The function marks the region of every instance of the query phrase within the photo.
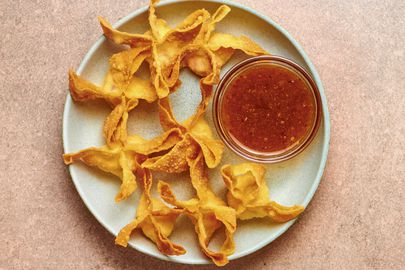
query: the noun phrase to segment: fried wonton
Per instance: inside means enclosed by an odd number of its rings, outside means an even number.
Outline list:
[[[114,108],[110,115],[107,118],[104,125],[103,133],[108,145],[114,144],[114,134],[119,126],[126,128],[126,123],[129,111],[138,105],[140,98],[150,103],[156,100],[157,97],[153,85],[147,80],[139,78],[134,75],[144,61],[150,54],[150,50],[146,47],[140,47],[121,52],[113,55],[110,59],[110,67],[108,72],[104,79],[103,85],[99,87],[77,75],[73,70],[69,70],[69,87],[72,98],[76,101],[84,102],[90,100],[103,99]]]
[[[106,37],[116,43],[130,45],[133,49],[143,45],[148,44],[151,51],[151,56],[148,60],[151,72],[151,80],[155,88],[159,98],[165,97],[175,89],[175,85],[178,84],[179,70],[179,64],[176,65],[188,50],[187,47],[193,43],[195,38],[199,35],[202,25],[211,15],[204,9],[197,10],[188,16],[176,27],[172,29],[167,24],[165,20],[158,18],[155,12],[155,5],[160,1],[152,0],[150,4],[149,13],[149,22],[151,30],[144,34],[137,35],[119,31],[114,29],[106,20],[100,17],[99,20]],[[177,67],[174,72],[172,68]]]
[[[147,155],[167,150],[173,147],[180,139],[181,132],[178,130],[173,130],[165,133],[145,143],[145,140],[136,135],[130,136],[127,135],[126,125],[121,125],[114,134],[114,142],[100,147],[91,147],[75,153],[63,154],[64,161],[67,165],[79,160],[89,166],[96,167],[103,171],[110,173],[120,178],[122,182],[120,190],[115,199],[118,202],[130,196],[135,190],[137,186],[135,172],[142,169],[141,164],[146,159]],[[127,119],[125,117],[121,119]]]
[[[176,197],[167,183],[162,181],[158,182],[158,189],[161,196],[166,202],[174,205],[178,209],[184,210],[186,215],[188,216],[194,225],[195,230],[198,236],[198,240],[202,251],[218,266],[222,266],[228,263],[227,256],[233,254],[235,248],[233,239],[233,235],[236,229],[236,214],[235,210],[227,206],[226,203],[216,196],[209,186],[208,179],[205,169],[204,157],[202,152],[195,143],[192,147],[188,148],[186,160],[190,170],[191,182],[196,192],[197,197],[186,201],[179,201]],[[225,239],[219,251],[213,251],[208,248],[209,243],[216,231],[222,227],[225,232]]]
[[[163,19],[157,18],[155,11],[155,4],[159,2],[158,0],[152,0],[150,5],[149,16],[149,21],[154,40],[152,44],[152,64],[151,68],[152,72],[152,80],[156,89],[158,97],[161,98],[166,97],[170,92],[170,88],[174,86],[178,80],[179,74],[179,69],[176,65],[188,50],[188,46],[192,45],[195,39],[199,34],[204,23],[211,15],[204,9],[197,10],[185,18],[178,26],[173,29],[171,29]]]
[[[203,77],[203,82],[210,85],[218,83],[219,79],[220,69],[231,57],[235,50],[240,50],[249,55],[254,56],[268,53],[254,42],[245,36],[238,37],[228,34],[215,32],[215,25],[225,18],[230,11],[229,7],[225,5],[220,6],[212,16],[204,9],[197,10],[188,16],[178,25],[174,28],[170,27],[165,20],[156,16],[156,6],[159,0],[152,0],[149,9],[149,22],[151,30],[143,34],[132,34],[116,30],[106,21],[102,18],[99,18],[105,36],[112,41],[118,44],[125,44],[135,48],[146,45],[150,47],[152,53],[151,57],[147,59],[150,65],[152,81],[159,99],[167,96],[177,88],[173,87],[178,84],[180,69],[183,67],[188,67],[197,75]]]
[[[205,22],[195,43],[200,46],[200,50],[196,50],[188,54],[183,61],[183,66],[187,66],[197,75],[204,77],[204,83],[209,84],[217,84],[219,81],[220,69],[232,56],[235,50],[241,50],[246,54],[252,56],[267,54],[268,53],[252,40],[245,36],[236,37],[230,34],[215,32],[216,24],[223,20],[231,10],[228,6],[222,4],[211,17],[210,19]]]
[[[269,199],[269,191],[264,178],[266,170],[262,165],[251,163],[243,163],[236,165],[226,165],[221,168],[221,173],[228,191],[227,195],[228,205],[236,210],[237,216],[239,219],[244,220],[255,218],[268,217],[275,222],[286,222],[297,217],[300,213],[304,211],[304,207],[298,205],[290,206],[292,207],[283,206]]]
[[[151,196],[150,191],[152,184],[152,175],[148,169],[137,170],[142,180],[144,189],[136,212],[136,216],[134,220],[121,229],[115,240],[115,244],[126,247],[130,238],[131,233],[136,229],[141,229],[144,235],[146,236],[155,243],[160,252],[167,255],[179,255],[187,253],[184,248],[170,241],[169,237],[173,230],[176,221],[178,217],[184,210],[170,208],[161,201]]]
[[[113,174],[121,179],[121,185],[119,193],[115,196],[115,201],[118,202],[130,196],[135,190],[137,186],[136,177],[133,172],[138,168],[140,168],[140,164],[139,160],[143,157],[127,150],[118,143],[113,146],[91,147],[75,153],[67,154],[63,156],[65,164],[69,165],[78,160],[79,160],[89,166],[96,167],[105,172]]]
[[[203,160],[209,168],[215,168],[221,160],[224,148],[222,141],[213,139],[211,131],[206,121],[201,117],[191,130],[184,134],[182,140],[178,141],[170,151],[163,155],[149,158],[142,164],[142,167],[157,171],[169,173],[178,173],[187,171],[189,167],[186,158],[186,153],[190,147],[191,149],[194,144],[198,144],[201,149],[202,154],[204,158]]]
[[[176,142],[173,147],[166,153],[148,158],[141,166],[156,171],[171,173],[179,173],[188,170],[188,167],[185,153],[192,143],[197,143],[202,150],[206,164],[210,168],[215,168],[220,162],[224,148],[222,141],[214,139],[212,132],[207,122],[201,117],[207,108],[209,99],[212,94],[212,86],[204,84],[201,79],[200,86],[202,99],[193,115],[184,122],[180,123],[175,119],[170,102],[169,96],[158,101],[159,109],[159,116],[161,125],[165,132],[170,133],[175,129],[177,133]],[[142,149],[136,149],[139,153]],[[140,143],[138,147],[143,147]],[[145,142],[144,145],[151,142]]]

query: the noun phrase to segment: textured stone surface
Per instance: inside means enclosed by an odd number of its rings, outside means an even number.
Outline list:
[[[245,4],[263,12],[286,28],[303,46],[317,68],[324,84],[331,114],[331,145],[328,163],[322,182],[305,215],[286,233],[276,241],[254,254],[230,263],[226,269],[367,269],[399,269],[404,266],[405,234],[404,206],[405,154],[405,2],[401,0],[383,1],[358,0],[354,1],[273,1],[245,0]],[[132,250],[115,247],[111,236],[88,211],[78,195],[62,162],[62,116],[67,87],[67,68],[77,67],[89,47],[101,35],[95,16],[101,14],[113,21],[142,6],[148,1],[91,1],[59,1],[55,0],[9,1],[1,0],[0,5],[0,122],[0,177],[1,181],[0,198],[0,269],[189,269],[189,267],[160,261]],[[213,266],[202,266],[194,269],[207,269]]]

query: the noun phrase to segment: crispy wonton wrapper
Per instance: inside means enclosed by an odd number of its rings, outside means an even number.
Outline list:
[[[109,146],[95,147],[88,148],[72,154],[64,154],[63,156],[65,164],[69,165],[78,160],[79,160],[91,167],[96,167],[105,172],[113,174],[121,179],[121,185],[119,193],[115,196],[115,201],[118,202],[130,196],[135,190],[137,186],[135,174],[132,172],[139,168],[140,168],[139,160],[143,157],[127,151],[121,146],[118,144],[113,147]]]
[[[214,139],[212,132],[207,122],[201,117],[207,108],[209,99],[212,94],[212,86],[204,84],[201,79],[200,84],[202,99],[194,114],[183,123],[180,123],[175,119],[170,102],[169,97],[159,100],[159,116],[161,125],[166,132],[173,130],[181,131],[177,139],[181,137],[170,151],[165,154],[148,158],[142,165],[142,167],[157,171],[169,173],[180,173],[188,170],[188,166],[186,158],[187,149],[191,147],[194,143],[198,144],[203,154],[206,165],[210,168],[214,168],[220,163],[224,148],[222,141]],[[141,149],[135,149],[139,152]]]
[[[147,155],[167,150],[173,147],[181,138],[181,132],[177,129],[170,130],[148,141],[137,135],[131,136],[127,135],[126,125],[119,125],[114,134],[114,138],[115,142],[101,147],[93,147],[82,150],[78,152],[63,155],[64,161],[67,165],[79,160],[89,166],[96,167],[103,171],[110,173],[120,178],[122,182],[120,190],[115,199],[118,202],[130,196],[135,190],[137,186],[135,172],[142,169],[141,163],[146,159]]]
[[[208,179],[205,169],[204,156],[196,143],[192,147],[188,148],[187,155],[187,162],[190,169],[190,174],[192,185],[196,191],[197,197],[186,201],[178,201],[167,182],[159,181],[158,185],[158,189],[161,196],[165,201],[185,211],[185,213],[190,219],[194,225],[195,230],[198,236],[198,241],[203,252],[218,266],[222,266],[228,263],[227,256],[233,254],[235,247],[233,239],[233,235],[236,229],[236,215],[235,210],[230,207],[212,192],[209,186]],[[219,251],[213,251],[208,248],[209,243],[212,238],[214,233],[222,227],[225,232],[225,239]]]
[[[180,61],[187,53],[194,42],[195,39],[199,34],[204,23],[211,15],[204,9],[197,10],[188,16],[176,27],[172,29],[167,25],[166,21],[156,16],[155,11],[155,5],[160,1],[156,0],[152,0],[150,5],[149,16],[149,21],[154,41],[152,44],[151,76],[159,98],[163,98],[169,95],[171,89],[179,79]]]
[[[240,50],[249,55],[254,56],[268,53],[254,42],[245,36],[237,37],[229,34],[219,33],[215,32],[215,25],[226,17],[230,10],[228,6],[222,4],[212,16],[204,9],[197,10],[185,18],[179,25],[172,29],[165,20],[157,17],[155,7],[159,0],[152,0],[149,9],[149,23],[152,30],[142,34],[132,34],[116,30],[106,21],[102,18],[99,18],[105,36],[112,41],[118,44],[125,44],[132,47],[149,46],[152,52],[152,56],[148,60],[150,67],[152,81],[159,99],[167,96],[176,89],[175,85],[178,84],[179,76],[179,72],[182,67],[188,67],[197,75],[203,77],[203,83],[211,85],[219,82],[220,69],[231,57],[235,50]]]
[[[219,82],[220,70],[223,65],[231,58],[235,50],[241,50],[246,54],[252,56],[267,54],[267,52],[254,42],[247,37],[244,36],[238,37],[228,34],[215,32],[216,23],[218,23],[224,19],[231,10],[227,5],[221,5],[210,19],[205,22],[201,31],[195,43],[199,45],[202,49],[192,52],[185,57],[183,65],[188,67],[197,75],[204,77],[204,83],[209,84],[216,84]]]
[[[222,141],[213,139],[211,131],[206,121],[201,117],[192,128],[183,135],[183,139],[178,142],[170,151],[162,156],[148,158],[142,165],[142,167],[161,172],[172,173],[180,173],[188,170],[189,166],[186,159],[186,154],[189,148],[193,148],[193,144],[197,144],[201,149],[202,154],[204,158],[203,160],[209,168],[215,168],[220,163],[224,148]]]
[[[69,70],[69,87],[72,97],[75,101],[85,101],[99,99],[103,99],[108,102],[112,107],[120,103],[123,96],[130,100],[135,99],[143,99],[149,102],[153,102],[157,98],[152,85],[148,84],[144,85],[141,83],[143,87],[137,86],[142,79],[135,77],[134,75],[146,58],[150,56],[150,50],[146,47],[141,47],[120,52],[113,55],[110,59],[110,68],[104,79],[103,85],[99,87],[77,75],[73,70]]]
[[[136,218],[126,226],[121,229],[115,240],[115,244],[126,247],[130,238],[131,233],[136,229],[141,229],[145,236],[146,236],[155,243],[160,252],[167,255],[179,255],[187,253],[184,248],[170,241],[169,237],[173,230],[177,218],[184,210],[170,208],[158,199],[151,197],[150,191],[152,183],[152,176],[149,170],[144,169],[137,171],[143,181],[144,191],[141,197],[136,213]]]
[[[166,21],[156,16],[155,11],[155,5],[160,1],[152,0],[150,4],[149,13],[149,23],[152,31],[140,35],[123,32],[113,29],[111,25],[104,19],[100,17],[99,20],[105,36],[112,41],[118,44],[126,44],[133,48],[148,44],[151,51],[151,56],[148,60],[151,72],[151,80],[156,90],[156,94],[160,98],[166,97],[171,92],[175,90],[178,83],[179,71],[179,64],[176,65],[185,54],[189,45],[193,44],[194,40],[199,34],[203,24],[211,15],[204,9],[197,10],[188,16],[176,27],[172,29],[167,25]],[[173,67],[177,68],[173,73]]]
[[[244,220],[255,218],[268,217],[275,222],[286,222],[297,217],[300,213],[304,211],[304,207],[297,205],[291,207],[283,206],[269,199],[269,191],[264,178],[265,172],[265,168],[261,165],[253,163],[244,163],[236,165],[226,165],[221,168],[221,173],[226,186],[228,190],[227,196],[228,204],[236,210],[237,216],[239,219]]]
[[[139,78],[134,75],[146,58],[151,55],[147,47],[140,47],[121,52],[114,55],[110,58],[110,68],[106,76],[102,87],[97,86],[77,75],[73,70],[69,70],[69,87],[72,98],[76,101],[84,102],[89,100],[102,99],[106,101],[114,108],[110,115],[106,119],[104,124],[103,133],[108,145],[115,144],[115,138],[118,137],[125,140],[126,138],[114,134],[118,132],[121,126],[125,130],[128,116],[128,112],[138,105],[140,98],[150,103],[156,100],[157,97],[153,85],[147,80]]]
[[[151,46],[151,45],[153,41],[152,37],[148,33],[144,34],[133,34],[115,30],[110,23],[100,16],[98,16],[98,19],[101,27],[106,38],[113,41],[114,43],[122,45],[128,45],[134,48],[140,47]]]

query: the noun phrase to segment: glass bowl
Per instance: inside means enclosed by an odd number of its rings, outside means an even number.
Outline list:
[[[221,79],[216,89],[213,100],[213,117],[215,126],[219,135],[225,144],[234,152],[243,158],[251,161],[263,163],[274,163],[287,160],[301,153],[313,140],[319,127],[322,117],[322,105],[319,91],[314,81],[305,69],[296,63],[288,59],[279,56],[269,55],[265,55],[250,58],[239,63],[232,67]],[[265,65],[275,65],[287,69],[292,72],[304,82],[312,94],[314,109],[314,113],[311,126],[307,130],[305,135],[288,147],[280,151],[268,152],[257,151],[244,145],[233,137],[227,129],[222,116],[222,109],[223,99],[231,84],[235,80],[245,71],[251,68]]]

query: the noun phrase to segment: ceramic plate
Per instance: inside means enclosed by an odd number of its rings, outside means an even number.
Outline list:
[[[317,188],[321,178],[327,157],[330,131],[326,99],[320,79],[314,67],[299,44],[281,27],[268,18],[251,9],[233,2],[223,1],[169,1],[162,2],[158,7],[158,14],[174,26],[194,10],[204,8],[213,13],[223,2],[232,8],[231,12],[217,27],[217,31],[230,33],[236,35],[247,35],[272,54],[283,56],[293,60],[303,66],[313,77],[319,88],[323,103],[323,120],[316,137],[312,143],[303,153],[288,161],[267,166],[266,180],[270,189],[270,198],[284,205],[300,204],[307,206]],[[127,200],[117,204],[113,199],[119,189],[120,183],[115,177],[77,162],[69,167],[72,179],[81,197],[91,212],[102,225],[115,236],[124,225],[133,219],[140,194],[139,190]],[[82,104],[74,103],[68,94],[65,107],[63,125],[64,153],[74,152],[92,146],[100,146],[104,144],[102,133],[103,121],[112,109],[103,103]],[[169,257],[161,254],[152,242],[138,232],[134,233],[129,245],[142,252],[161,259],[190,264],[203,264],[211,262],[201,253],[191,222],[185,217],[180,217],[171,238],[172,241],[183,246],[187,251],[186,255]],[[267,219],[256,219],[239,223],[235,235],[236,251],[229,259],[235,259],[254,252],[276,239],[292,225],[294,221],[281,224],[271,224]],[[109,56],[123,49],[101,37],[91,48],[80,65],[77,72],[90,81],[100,84],[107,70]],[[198,85],[198,79],[185,68],[179,76],[183,83],[180,89],[171,96],[175,115],[180,122],[192,114],[200,99],[200,91]],[[158,119],[156,103],[150,104],[142,103],[130,113],[129,134],[138,134],[147,138],[152,138],[162,132]],[[148,29],[147,6],[119,20],[114,26],[126,32],[143,33]],[[154,174],[155,184],[157,179],[165,180],[170,183],[179,199],[191,198],[193,192],[187,173],[178,175]],[[211,186],[218,195],[224,197],[225,189],[218,170],[225,163],[237,163],[245,161],[226,148],[221,165],[215,170],[210,171]],[[247,57],[238,52],[222,70],[221,75],[236,63]],[[215,130],[212,120],[210,106],[205,116],[215,134]],[[215,238],[209,246],[215,248],[219,241]],[[142,71],[146,74],[147,70],[144,66]]]

